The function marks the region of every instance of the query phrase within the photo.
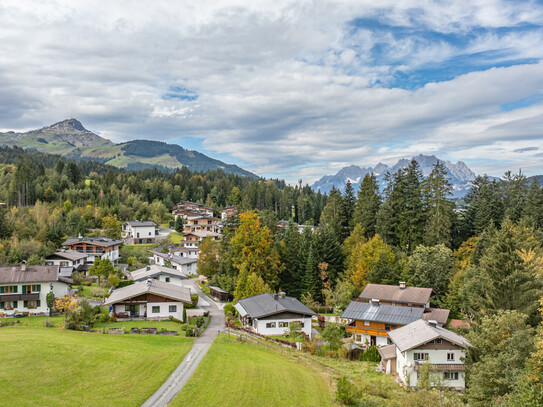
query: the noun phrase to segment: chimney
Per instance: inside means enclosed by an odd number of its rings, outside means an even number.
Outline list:
[[[379,306],[379,299],[373,299],[369,302],[371,302],[371,305],[375,306]]]
[[[279,295],[277,294],[273,294],[274,301],[275,299],[277,301],[279,299]]]
[[[428,320],[428,324],[433,327],[437,327],[437,321],[435,320]]]
[[[150,287],[152,283],[152,279],[150,278],[148,278],[146,282],[147,286]]]
[[[399,284],[400,289],[405,289],[406,287],[406,282],[404,281],[400,281]]]
[[[286,293],[282,291],[280,293],[280,298],[285,298],[286,297]]]
[[[151,270],[151,268],[148,264],[148,266],[146,266],[146,270],[149,271]]]
[[[24,272],[26,271],[27,267],[26,263],[27,263],[24,259],[21,263],[21,271]]]

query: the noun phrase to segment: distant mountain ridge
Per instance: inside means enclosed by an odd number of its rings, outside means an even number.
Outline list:
[[[185,166],[192,171],[204,171],[221,169],[227,173],[252,177],[258,176],[237,166],[225,163],[207,156],[197,151],[188,150],[176,144],[168,144],[163,142],[147,140],[137,140],[116,144],[88,130],[77,120],[72,118],[35,130],[22,133],[12,132],[0,133],[0,145],[13,146],[18,146],[29,150],[62,155],[77,160],[95,160],[121,168],[133,170],[148,168],[171,169]]]
[[[342,168],[337,174],[325,176],[313,184],[312,188],[317,191],[319,190],[324,193],[329,193],[333,186],[343,192],[349,180],[356,192],[365,175],[374,173],[380,186],[381,190],[386,186],[385,175],[388,171],[391,175],[399,169],[409,166],[410,159],[402,158],[394,166],[390,167],[385,164],[379,163],[374,168],[370,167],[361,167],[354,165]],[[464,163],[461,160],[456,163],[440,159],[433,155],[429,156],[421,154],[412,158],[417,161],[424,176],[428,176],[437,162],[442,162],[446,169],[447,175],[453,187],[453,197],[460,198],[466,194],[470,186],[472,181],[476,178],[476,174]]]

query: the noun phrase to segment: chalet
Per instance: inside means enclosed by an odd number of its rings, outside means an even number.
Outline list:
[[[187,232],[183,233],[184,241],[184,246],[186,247],[197,248],[203,239],[207,237],[210,237],[217,241],[220,240],[221,236],[220,234],[212,231],[201,231],[199,232]]]
[[[146,244],[155,242],[158,231],[157,225],[151,221],[131,221],[125,222],[122,226],[122,236],[126,244]]]
[[[148,250],[149,253],[152,254],[154,263],[161,266],[165,266],[170,267],[181,272],[186,275],[196,275],[197,271],[197,258],[192,258],[182,257],[171,254],[163,253],[155,251]]]
[[[397,328],[408,324],[422,318],[424,312],[424,308],[414,307],[404,307],[396,305],[382,304],[376,299],[368,303],[357,301],[352,301],[344,311],[341,317],[352,321],[345,328],[347,332],[353,335],[355,343],[364,344],[371,346],[384,346],[388,344],[387,334],[391,331]]]
[[[66,250],[62,249],[58,251],[45,257],[46,265],[55,265],[61,267],[70,267],[76,269],[78,266],[86,264],[88,256],[88,254],[75,251],[71,250]]]
[[[374,299],[378,299],[381,305],[382,304],[413,307],[430,308],[430,298],[433,293],[431,288],[412,287],[406,286],[405,282],[401,282],[397,285],[367,284],[357,299],[360,301],[369,302]]]
[[[429,363],[430,381],[434,380],[447,387],[462,391],[465,387],[465,370],[463,361],[466,348],[471,345],[467,339],[442,327],[437,326],[436,321],[418,320],[388,333],[391,345],[378,349],[381,356],[381,368],[385,373],[397,375],[404,384],[409,387],[417,387],[418,373],[422,363]]]
[[[154,264],[141,269],[130,272],[130,278],[135,282],[144,281],[150,278],[168,283],[180,285],[182,284],[182,281],[188,279],[186,275],[179,271],[175,269],[161,266]]]
[[[113,263],[117,262],[120,258],[119,250],[122,243],[122,241],[101,237],[90,237],[88,238],[82,237],[76,238],[68,238],[62,245],[65,249],[83,253],[88,255],[87,261],[93,263],[96,258],[103,259],[108,259]]]
[[[186,221],[183,231],[186,233],[197,232],[217,232],[217,223],[215,218],[209,216],[203,215],[198,215],[196,216],[189,216]]]
[[[279,294],[263,293],[258,295],[242,299],[234,306],[240,315],[243,326],[254,331],[259,334],[268,336],[271,335],[281,335],[288,332],[290,324],[294,322],[299,322],[304,333],[311,337],[312,332],[311,319],[315,313],[295,298],[286,296],[283,293]]]
[[[42,314],[50,312],[47,306],[46,296],[49,292],[53,292],[56,297],[62,297],[70,294],[70,288],[73,283],[72,279],[60,276],[60,267],[56,265],[28,266],[24,264],[17,267],[0,267],[0,314],[13,315],[19,312],[27,312],[31,314]]]
[[[238,209],[236,205],[232,205],[234,206],[228,206],[222,209],[221,212],[221,219],[222,221],[226,221],[228,217],[230,217],[235,215],[238,213]]]
[[[188,216],[195,215],[203,215],[213,217],[213,213],[214,213],[213,209],[206,206],[202,204],[197,203],[188,201],[184,201],[177,204],[173,206],[172,211],[175,219],[181,215],[186,220]]]
[[[104,305],[109,306],[113,315],[120,318],[126,317],[133,318],[145,317],[147,319],[166,319],[170,317],[183,321],[183,305],[191,303],[190,289],[178,285],[164,282],[153,279],[148,279],[144,281],[137,282],[131,285],[116,289],[111,293]]]
[[[180,257],[191,258],[197,259],[199,257],[200,249],[196,247],[174,247],[170,249],[170,252],[175,255]]]

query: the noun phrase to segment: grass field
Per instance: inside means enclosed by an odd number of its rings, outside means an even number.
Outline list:
[[[181,244],[183,241],[184,240],[182,234],[178,233],[179,232],[172,231],[170,235],[170,239],[172,243],[172,244],[177,245]]]
[[[0,336],[2,368],[0,372],[0,404],[13,407],[33,405],[46,406],[140,406],[167,378],[189,351],[193,343],[192,339],[180,337],[125,335],[103,335],[57,329],[63,322],[62,317],[52,318],[55,328],[43,328],[44,317],[21,318],[21,326],[0,327]]]
[[[235,406],[279,406],[283,407],[294,406],[333,406],[333,397],[329,381],[315,369],[309,368],[305,363],[298,363],[282,356],[277,351],[249,343],[241,343],[223,338],[217,338],[192,377],[180,393],[170,405],[198,407],[218,405],[222,407]]]
[[[147,250],[153,250],[158,246],[155,244],[146,244],[128,245],[124,244],[120,250],[121,262],[126,263],[128,258],[132,256],[137,257],[148,257],[152,254],[147,253]]]

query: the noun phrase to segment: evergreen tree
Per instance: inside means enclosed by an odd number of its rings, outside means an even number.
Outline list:
[[[443,164],[438,161],[431,172],[428,177],[423,183],[426,199],[426,206],[428,211],[424,237],[424,241],[427,246],[433,246],[439,244],[443,244],[449,247],[451,246],[451,230],[453,222],[454,212],[454,204],[449,198],[452,190],[452,186],[446,176],[446,170]]]
[[[502,180],[502,187],[503,191],[505,212],[504,214],[506,218],[508,218],[514,222],[518,222],[521,218],[525,207],[528,190],[527,180],[524,174],[520,170],[518,174],[514,174],[510,171],[507,171],[504,176],[504,180]]]
[[[365,175],[359,189],[356,205],[353,217],[354,224],[361,224],[364,229],[366,238],[372,238],[377,232],[377,219],[381,203],[381,197],[379,193],[379,187],[374,173]]]
[[[345,223],[345,216],[343,200],[339,191],[334,188],[332,188],[325,207],[322,212],[320,220],[320,226],[329,230],[336,236],[337,240],[342,240],[343,233],[343,226]]]
[[[454,264],[454,258],[452,250],[448,248],[445,245],[441,244],[433,247],[428,247],[420,245],[415,250],[409,259],[408,266],[411,284],[418,287],[426,287],[433,288],[439,298],[444,296],[450,281],[452,277]]]
[[[319,270],[318,266],[319,262],[318,255],[318,250],[316,242],[311,242],[307,259],[305,267],[304,281],[304,293],[310,293],[312,297],[318,301],[321,299],[321,293],[319,281]]]
[[[543,188],[539,186],[536,179],[533,179],[529,187],[526,197],[525,204],[523,210],[523,218],[531,225],[535,228],[539,229],[543,228]]]
[[[347,182],[343,197],[344,210],[344,214],[342,234],[342,239],[345,239],[350,233],[354,227],[354,221],[353,217],[356,205],[356,201],[351,183],[352,182],[348,181]]]
[[[472,236],[479,235],[490,226],[499,226],[502,221],[504,212],[499,183],[491,180],[486,176],[477,176],[464,200],[466,204],[465,211],[465,222],[464,227],[468,236]]]
[[[305,260],[307,253],[302,251],[302,241],[303,237],[298,231],[297,227],[290,221],[288,226],[281,241],[281,262],[284,267],[280,277],[280,289],[288,294],[287,295],[299,298],[303,291],[303,281],[305,273]]]
[[[343,271],[344,260],[340,245],[333,233],[325,229],[317,237],[316,242],[317,240],[318,256],[317,254],[318,263],[327,263],[328,267],[327,269],[329,278],[334,285],[338,277]]]

